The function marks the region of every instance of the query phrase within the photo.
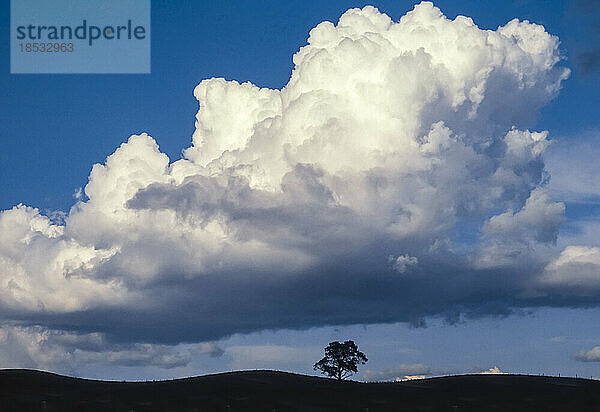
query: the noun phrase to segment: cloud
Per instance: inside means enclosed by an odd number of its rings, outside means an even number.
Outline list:
[[[3,349],[0,357],[3,367],[25,367],[49,370],[57,372],[69,373],[85,365],[126,366],[131,367],[152,366],[164,369],[170,369],[185,366],[189,363],[191,358],[189,353],[170,346],[134,343],[117,344],[109,342],[102,333],[76,333],[59,330],[48,329],[40,326],[32,326],[28,327],[5,325],[0,328],[0,341]],[[201,343],[200,352],[204,349]]]
[[[500,369],[496,366],[495,366],[491,368],[490,369],[482,371],[481,374],[490,374],[494,375],[499,374],[504,374],[504,372],[500,371]]]
[[[506,266],[516,263],[521,259],[531,259],[532,251],[537,245],[548,244],[555,244],[558,236],[558,230],[564,216],[565,207],[563,203],[552,202],[547,194],[539,189],[535,189],[531,193],[523,208],[515,213],[511,210],[495,216],[484,222],[482,229],[482,237],[480,253],[477,263],[482,267],[493,267]]]
[[[390,255],[389,259],[392,264],[393,269],[399,273],[404,274],[408,272],[412,266],[418,265],[418,258],[413,256],[405,255],[401,255],[395,258]]]
[[[409,381],[414,380],[425,379],[426,377],[426,375],[407,375],[403,377],[405,378],[396,378],[396,381]]]
[[[585,362],[600,362],[600,346],[596,346],[591,349],[587,351],[581,351],[575,355],[575,359],[578,361]]]
[[[409,378],[424,377],[431,374],[430,368],[426,365],[418,363],[420,364],[400,364],[392,368],[380,371],[366,370],[362,373],[363,378],[368,381],[376,381],[401,380]]]
[[[540,279],[553,258],[551,251],[565,207],[545,194],[547,179],[543,157],[549,141],[546,131],[531,131],[540,109],[557,95],[570,70],[562,66],[558,40],[539,25],[515,19],[496,30],[480,30],[468,16],[450,20],[429,2],[422,2],[396,22],[373,7],[347,10],[336,24],[324,21],[310,31],[308,42],[294,56],[294,69],[288,84],[277,90],[216,78],[204,80],[193,90],[199,105],[192,145],[173,163],[148,134],[133,135],[102,163],[94,165],[83,194],[62,222],[54,222],[37,209],[22,205],[0,213],[0,306],[5,320],[27,327],[41,325],[52,330],[67,329],[82,334],[99,333],[114,345],[173,345],[183,342],[208,342],[236,333],[283,328],[303,328],[326,325],[405,321],[417,323],[426,316],[506,314],[515,306],[579,303],[579,294],[566,295]],[[152,351],[148,358],[168,366],[171,359]],[[122,363],[121,354],[106,358]],[[407,271],[418,276],[397,276]]]
[[[206,354],[213,358],[220,357],[225,353],[225,351],[214,343],[215,342],[204,342],[199,345],[199,352],[202,354]]]
[[[563,290],[568,289],[572,289],[574,293],[589,294],[595,295],[600,288],[600,248],[595,247],[577,246],[567,246],[558,257],[548,264],[545,270],[545,274],[543,281],[554,286],[560,286]]]

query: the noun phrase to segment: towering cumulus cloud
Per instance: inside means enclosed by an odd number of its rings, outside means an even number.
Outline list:
[[[581,293],[581,286],[600,283],[588,266],[599,264],[592,249],[570,248],[559,255],[553,248],[565,207],[545,195],[544,151],[549,143],[546,131],[531,131],[539,110],[556,95],[570,71],[560,65],[559,41],[539,25],[515,19],[496,30],[481,30],[467,16],[449,20],[429,2],[423,2],[396,22],[373,7],[346,11],[337,24],[323,22],[310,31],[308,43],[294,55],[294,69],[288,84],[278,91],[216,78],[202,81],[193,92],[199,103],[193,144],[172,164],[149,135],[132,136],[101,164],[93,165],[83,200],[74,205],[63,224],[56,224],[35,209],[19,205],[0,216],[0,301],[5,320],[26,329],[35,325],[85,334],[98,333],[112,341],[167,343],[207,340],[267,328],[293,328],[332,324],[405,321],[414,322],[428,316],[482,315],[508,312],[511,307],[589,302],[595,295]],[[570,265],[581,269],[572,281],[563,269]]]

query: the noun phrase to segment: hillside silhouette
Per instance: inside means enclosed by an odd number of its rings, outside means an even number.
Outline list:
[[[233,411],[475,411],[479,410],[600,411],[600,381],[584,379],[515,375],[462,375],[392,383],[362,383],[271,371],[243,371],[156,382],[120,382],[79,379],[41,371],[14,369],[0,371],[0,411]]]

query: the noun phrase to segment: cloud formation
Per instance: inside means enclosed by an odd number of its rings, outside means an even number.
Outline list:
[[[336,24],[325,21],[310,31],[308,43],[294,55],[294,69],[288,84],[278,91],[216,78],[202,81],[193,91],[199,105],[192,145],[173,163],[147,134],[133,135],[102,163],[94,165],[83,193],[62,222],[41,214],[37,209],[22,205],[0,213],[0,305],[5,321],[82,333],[101,333],[111,342],[123,344],[198,342],[269,328],[298,328],[336,324],[411,321],[435,315],[506,313],[512,307],[553,303],[560,269],[574,250],[568,248],[557,258],[550,253],[565,209],[544,192],[548,178],[542,157],[549,143],[546,131],[530,131],[541,108],[556,96],[570,71],[561,64],[558,38],[547,33],[542,26],[515,19],[495,30],[482,30],[467,16],[450,20],[429,2],[422,2],[396,22],[373,7],[347,10]],[[186,359],[156,355],[160,364],[180,364]]]
[[[492,375],[501,374],[505,374],[496,366],[493,367],[488,369],[481,372],[481,374],[494,374]]]
[[[600,248],[595,247],[577,246],[567,246],[557,258],[550,262],[546,268],[546,273],[543,280],[549,284],[559,286],[564,290],[568,289],[575,293],[591,295],[597,294],[600,288]]]
[[[26,327],[6,325],[0,328],[0,343],[3,349],[0,357],[3,367],[30,368],[50,370],[57,372],[70,373],[85,365],[132,366],[152,366],[164,369],[170,369],[185,366],[191,361],[190,351],[178,349],[167,345],[159,345],[135,343],[110,343],[102,333],[75,333],[49,329],[39,326]],[[201,343],[197,351],[204,354],[204,347],[213,343]]]
[[[420,364],[400,364],[392,368],[386,370],[380,371],[365,370],[362,374],[365,381],[378,381],[401,380],[407,380],[423,378],[432,373],[428,365]]]
[[[575,355],[575,359],[578,361],[585,362],[600,362],[600,346],[596,346],[591,349],[587,351],[581,351]]]

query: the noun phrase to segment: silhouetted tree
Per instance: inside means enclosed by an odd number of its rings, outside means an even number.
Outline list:
[[[365,364],[368,360],[364,353],[361,352],[352,340],[348,340],[343,343],[336,341],[329,343],[325,350],[325,356],[314,365],[314,369],[339,380],[345,379],[353,374],[358,372],[357,365],[361,364]]]

